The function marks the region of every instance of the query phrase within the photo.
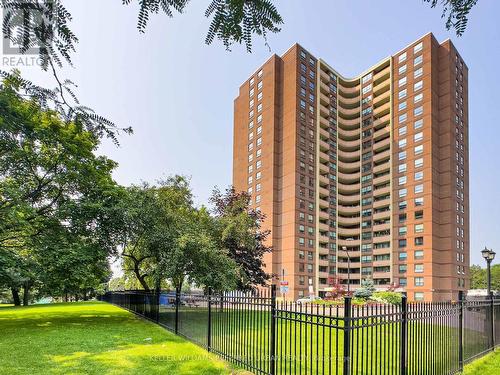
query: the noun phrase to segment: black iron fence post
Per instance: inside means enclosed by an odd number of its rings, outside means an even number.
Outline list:
[[[495,346],[495,339],[494,320],[494,301],[493,292],[490,292],[489,298],[490,300],[490,331],[491,337],[490,335],[491,340],[490,341],[491,349],[494,350]]]
[[[271,315],[270,334],[270,354],[269,352],[270,358],[270,375],[274,375],[276,370],[276,311],[276,285],[272,284],[271,287],[271,307],[270,311]]]
[[[461,373],[463,370],[464,365],[463,350],[463,342],[464,314],[464,295],[463,291],[459,291],[458,297],[459,309],[459,328],[458,326],[459,332],[459,369]]]
[[[344,328],[343,363],[343,375],[350,375],[350,350],[351,320],[351,298],[352,297],[348,296],[344,298]]]
[[[401,350],[400,367],[401,365],[400,371],[401,375],[407,375],[407,365],[408,335],[407,331],[408,323],[408,311],[407,296],[403,295],[401,305],[401,328],[400,333],[401,335],[400,340]]]
[[[210,353],[211,349],[211,328],[212,324],[211,319],[211,304],[212,290],[209,286],[208,291],[208,320],[207,339],[207,349]]]
[[[175,334],[178,334],[179,313],[180,297],[180,288],[177,287],[176,289],[175,296]]]

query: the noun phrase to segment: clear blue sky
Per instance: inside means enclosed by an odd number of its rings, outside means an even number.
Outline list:
[[[499,132],[498,100],[500,48],[499,0],[479,0],[477,7],[473,9],[465,36],[458,38],[445,28],[440,9],[433,9],[421,0],[387,1],[318,0],[314,1],[284,0],[276,2],[285,21],[281,33],[269,36],[270,52],[259,37],[255,39],[253,53],[249,55],[242,46],[236,46],[228,53],[220,43],[207,46],[203,43],[209,22],[202,16],[208,0],[191,1],[185,14],[170,19],[163,15],[153,16],[146,34],[139,34],[136,29],[137,10],[135,6],[123,6],[121,0],[65,0],[74,17],[72,27],[80,40],[74,60],[75,68],[64,73],[79,84],[79,95],[82,101],[121,125],[134,127],[135,135],[122,137],[119,149],[106,141],[100,151],[120,163],[114,177],[122,185],[150,181],[175,173],[191,176],[196,202],[205,203],[215,185],[225,187],[231,183],[233,102],[240,84],[273,53],[281,54],[297,41],[318,57],[322,57],[345,76],[353,76],[432,30],[439,42],[451,37],[469,67],[470,131],[471,243],[472,263],[482,262],[478,251],[486,244],[496,249],[500,256],[499,192],[500,178],[498,171],[500,143]],[[22,72],[42,83],[46,79],[37,69],[29,68]]]

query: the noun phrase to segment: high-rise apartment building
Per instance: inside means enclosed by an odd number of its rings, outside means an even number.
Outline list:
[[[468,69],[450,40],[439,43],[430,33],[354,78],[345,78],[324,61],[314,56],[299,45],[294,45],[282,57],[274,55],[241,86],[235,103],[233,183],[236,189],[248,191],[252,198],[252,207],[260,209],[266,216],[264,227],[270,229],[273,251],[265,258],[267,270],[289,284],[288,298],[297,298],[311,294],[322,296],[337,282],[356,290],[362,279],[371,278],[379,289],[395,288],[406,292],[410,300],[456,300],[459,290],[467,290],[469,275],[468,93]]]

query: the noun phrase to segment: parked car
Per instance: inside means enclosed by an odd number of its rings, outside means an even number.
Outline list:
[[[321,300],[321,298],[319,297],[310,296],[308,297],[301,298],[296,301],[297,304],[312,303],[312,302]]]

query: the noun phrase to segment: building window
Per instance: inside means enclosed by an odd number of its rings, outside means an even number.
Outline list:
[[[416,224],[414,228],[415,233],[422,233],[424,230],[424,224]]]
[[[424,278],[422,277],[416,277],[414,278],[415,286],[418,287],[424,286]]]
[[[424,241],[423,237],[416,237],[414,241],[415,246],[423,246],[424,242]]]
[[[407,126],[404,126],[398,129],[398,134],[399,136],[403,136],[406,135],[407,131]]]
[[[422,76],[423,72],[423,68],[421,67],[419,68],[418,69],[414,71],[414,78],[418,78],[418,77]]]
[[[414,254],[414,258],[417,260],[423,259],[423,255],[424,256],[423,250],[415,250]]]
[[[413,48],[414,54],[415,54],[419,52],[423,49],[423,42],[421,42],[414,46],[414,50]]]
[[[420,133],[416,133],[414,136],[414,142],[418,142],[423,140],[423,132],[418,132]]]
[[[414,187],[414,190],[415,194],[423,193],[424,189],[423,184],[419,184]]]
[[[414,116],[419,116],[423,114],[423,106],[420,106],[414,109]]]
[[[407,189],[405,188],[403,189],[399,189],[399,198],[401,198],[406,197],[407,193]]]
[[[423,273],[424,271],[424,265],[422,264],[415,264],[414,267],[414,272],[417,273]]]
[[[421,80],[417,82],[414,85],[414,91],[418,91],[418,90],[422,89],[423,85],[423,81]]]
[[[422,292],[415,292],[414,295],[414,300],[417,301],[423,301],[424,299],[424,293]]]
[[[416,130],[421,128],[423,125],[423,119],[418,119],[420,120],[415,121],[414,125],[414,129]]]
[[[401,75],[405,73],[407,69],[407,65],[405,64],[401,66],[400,66],[398,70],[399,75]]]
[[[423,154],[423,145],[417,145],[419,146],[415,146],[414,150],[414,154],[417,155],[421,154],[422,152]]]
[[[414,103],[416,103],[420,102],[423,98],[423,93],[421,93],[417,95],[414,98]]]
[[[424,172],[422,171],[418,171],[420,172],[415,172],[414,176],[414,180],[417,181],[422,180],[423,178],[423,174]]]
[[[407,57],[407,53],[405,52],[403,53],[400,55],[399,54],[398,61],[400,63],[401,63],[405,61]]]
[[[416,66],[420,64],[421,62],[422,64],[423,57],[422,59],[422,55],[420,55],[414,58],[414,66]]]
[[[407,119],[407,114],[405,113],[400,115],[399,116],[398,121],[400,124],[406,121]]]
[[[407,103],[408,102],[404,101],[400,103],[399,102],[398,109],[399,111],[403,110],[407,108]]]
[[[401,87],[405,85],[407,81],[407,78],[405,77],[401,78],[400,78],[398,82],[398,86]]]
[[[399,164],[398,168],[398,172],[401,173],[402,173],[406,172],[407,168],[407,167],[406,163],[402,163],[404,164]]]
[[[415,168],[418,168],[423,167],[423,158],[418,158],[420,159],[416,159],[414,162]]]
[[[264,82],[260,81],[257,86],[258,90],[261,90],[263,85],[263,83]]]
[[[406,138],[399,140],[398,143],[399,148],[403,148],[406,147],[407,142]]]
[[[416,207],[421,206],[425,205],[424,204],[424,198],[422,197],[418,197],[420,198],[415,198],[414,202]]]

